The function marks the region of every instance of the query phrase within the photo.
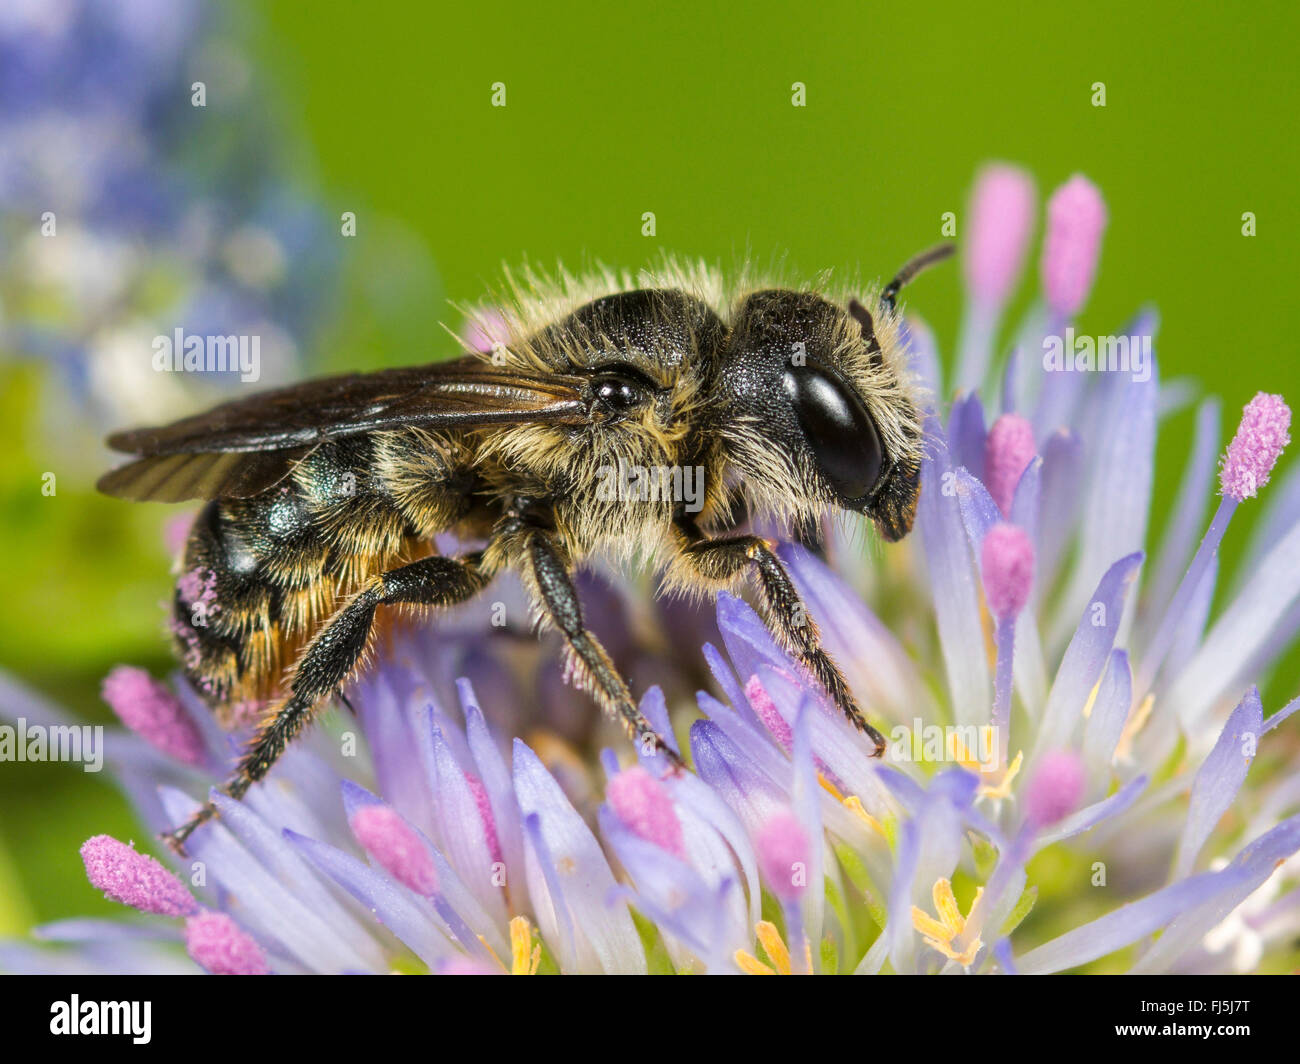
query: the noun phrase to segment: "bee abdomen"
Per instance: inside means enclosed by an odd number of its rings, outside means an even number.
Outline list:
[[[374,440],[362,437],[327,444],[306,457],[282,484],[254,498],[213,501],[206,506],[192,528],[174,601],[172,627],[187,675],[213,704],[266,699],[277,693],[284,670],[339,602],[373,575],[425,552],[430,531],[444,529],[462,504],[461,487],[451,481],[439,459],[410,440]],[[430,475],[416,476],[422,465]]]
[[[256,557],[235,531],[224,504],[215,501],[208,504],[196,520],[189,537],[182,574],[176,585],[171,626],[186,674],[203,694],[213,701],[223,701],[243,687],[247,672],[247,650],[257,629],[270,626],[273,609],[268,586],[258,578]]]
[[[189,538],[183,572],[177,584],[172,625],[188,676],[212,702],[256,701],[274,694],[282,669],[332,605],[339,587],[326,573],[330,550],[326,536],[303,496],[290,484],[249,500],[228,500],[209,503],[196,521]]]

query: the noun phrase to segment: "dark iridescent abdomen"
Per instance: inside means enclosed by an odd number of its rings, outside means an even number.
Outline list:
[[[276,694],[284,670],[336,606],[368,578],[430,551],[429,535],[451,524],[464,490],[452,474],[444,440],[407,432],[352,437],[320,446],[277,486],[254,498],[216,500],[206,505],[192,527],[174,597],[172,625],[186,673],[203,694],[233,722],[248,717],[256,704]]]

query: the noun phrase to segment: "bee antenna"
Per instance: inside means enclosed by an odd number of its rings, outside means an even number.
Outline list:
[[[879,345],[874,333],[874,322],[870,313],[857,299],[852,299],[848,305],[848,312],[859,324],[862,337],[866,344],[869,351],[876,352],[880,350]]]
[[[955,251],[955,244],[945,243],[932,248],[915,256],[903,266],[885,288],[880,297],[880,301],[888,310],[893,310],[899,290],[927,268],[950,257]]]

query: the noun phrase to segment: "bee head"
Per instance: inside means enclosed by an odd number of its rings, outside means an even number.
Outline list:
[[[906,366],[906,354],[894,302],[898,289],[921,267],[946,255],[952,249],[940,249],[912,262],[878,295],[840,305],[817,293],[778,289],[753,292],[737,307],[726,351],[724,377],[729,403],[727,435],[733,464],[739,467],[754,501],[790,516],[813,518],[829,505],[869,516],[887,540],[902,539],[912,528],[918,495],[921,460],[921,414]]]

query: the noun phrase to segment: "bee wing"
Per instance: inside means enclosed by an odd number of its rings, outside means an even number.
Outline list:
[[[291,451],[182,453],[160,455],[138,459],[108,472],[99,479],[97,487],[102,493],[136,501],[181,502],[194,499],[247,498],[271,488],[290,473],[296,463],[312,449],[298,448]]]
[[[221,404],[207,412],[165,426],[120,432],[108,438],[110,447],[139,457],[103,476],[96,486],[104,493],[133,500],[175,502],[191,499],[244,498],[264,492],[290,473],[295,464],[323,442],[340,437],[404,427],[455,428],[492,424],[555,421],[581,423],[587,418],[580,377],[499,370],[473,357],[452,362],[320,379]]]

